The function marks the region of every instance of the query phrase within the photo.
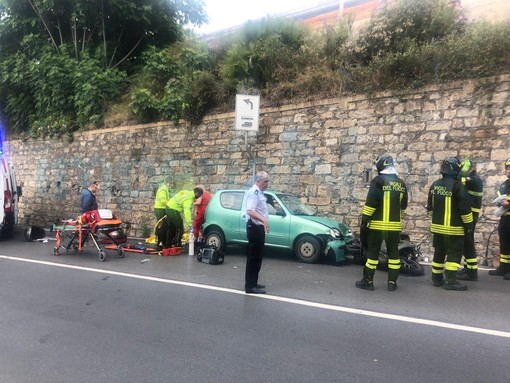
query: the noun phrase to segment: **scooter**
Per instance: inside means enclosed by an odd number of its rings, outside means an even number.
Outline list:
[[[405,275],[414,276],[420,276],[424,275],[425,271],[422,265],[418,262],[421,256],[420,245],[412,242],[409,235],[405,233],[400,233],[400,242],[398,247],[401,264],[400,273]],[[366,254],[364,253],[362,244],[359,236],[356,236],[353,242],[347,245],[346,252],[347,255],[352,257],[354,263],[365,264],[366,260]],[[384,241],[380,249],[378,269],[381,270],[388,270],[388,255]]]

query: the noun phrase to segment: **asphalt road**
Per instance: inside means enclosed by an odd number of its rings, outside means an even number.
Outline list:
[[[264,260],[260,282],[267,284],[268,296],[250,296],[243,293],[244,257],[235,249],[229,251],[224,265],[213,266],[199,263],[191,256],[166,257],[129,253],[122,260],[109,250],[106,262],[100,262],[90,246],[81,254],[52,255],[53,241],[31,243],[16,239],[0,243],[0,382],[10,383],[51,382],[386,382],[508,382],[507,356],[510,349],[510,282],[487,275],[487,271],[480,271],[480,281],[469,283],[469,292],[452,292],[432,287],[429,276],[399,279],[399,290],[389,293],[385,287],[386,272],[376,272],[374,293],[356,289],[353,282],[361,276],[361,266],[308,265],[270,253]]]

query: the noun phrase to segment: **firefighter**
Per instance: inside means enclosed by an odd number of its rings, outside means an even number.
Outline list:
[[[407,208],[408,194],[405,183],[398,177],[392,156],[386,154],[379,157],[374,161],[378,174],[371,182],[364,207],[362,211],[361,227],[362,247],[366,248],[367,260],[363,272],[363,278],[355,283],[357,288],[374,291],[373,279],[379,260],[379,252],[383,241],[385,241],[388,254],[388,279],[387,290],[392,291],[397,289],[397,280],[400,268],[400,262],[398,250],[402,228],[402,221],[403,211]]]
[[[457,272],[459,268],[463,249],[465,235],[472,235],[473,215],[471,209],[471,204],[466,188],[458,179],[461,168],[461,164],[458,158],[451,157],[444,160],[440,170],[442,177],[431,185],[428,195],[427,209],[431,222],[431,230],[433,237],[434,256],[432,266],[432,282],[435,287],[444,286],[445,290],[466,291],[468,286],[457,281]]]
[[[504,276],[505,280],[510,280],[510,209],[509,211],[510,203],[510,157],[505,162],[505,168],[507,179],[501,185],[497,193],[498,197],[508,196],[501,202],[501,206],[506,209],[500,219],[498,229],[500,248],[499,262],[500,263],[497,269],[489,271],[489,275],[496,276]]]
[[[457,280],[478,281],[478,261],[476,253],[474,237],[474,232],[478,218],[480,213],[483,193],[483,184],[482,180],[476,171],[476,168],[469,159],[464,159],[461,164],[460,179],[462,183],[466,186],[468,195],[471,202],[471,209],[473,216],[473,220],[472,231],[464,236],[464,258],[465,256],[464,268],[457,273]]]

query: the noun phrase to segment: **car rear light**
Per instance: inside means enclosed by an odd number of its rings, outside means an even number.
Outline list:
[[[4,193],[4,206],[5,212],[10,213],[12,210],[11,193],[9,190],[5,190]]]

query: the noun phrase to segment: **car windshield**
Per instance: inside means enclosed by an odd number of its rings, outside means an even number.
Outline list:
[[[304,204],[295,196],[287,194],[277,194],[278,197],[285,206],[290,212],[291,214],[296,215],[300,215],[311,216],[315,214],[310,207]]]

